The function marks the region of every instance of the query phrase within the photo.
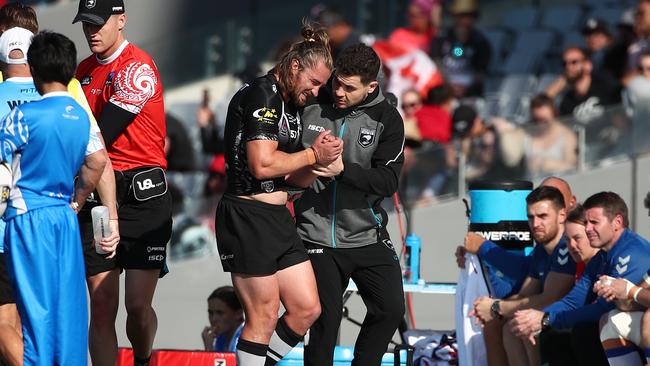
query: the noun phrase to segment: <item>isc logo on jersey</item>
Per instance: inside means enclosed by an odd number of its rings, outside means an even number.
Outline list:
[[[278,116],[276,110],[272,108],[263,107],[254,111],[252,115],[255,118],[260,122],[269,123],[274,123],[276,119],[277,121]]]

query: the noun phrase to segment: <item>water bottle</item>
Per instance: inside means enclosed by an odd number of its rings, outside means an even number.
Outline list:
[[[111,235],[111,230],[109,224],[109,212],[107,206],[97,206],[92,208],[91,213],[93,228],[93,232],[95,243],[95,249],[98,254],[107,254],[109,253],[101,249],[100,242],[102,239]]]
[[[419,281],[420,254],[421,248],[421,238],[414,234],[407,235],[406,241],[407,253],[409,254],[407,258],[407,265],[410,271],[410,275],[407,282],[412,283],[418,283]]]

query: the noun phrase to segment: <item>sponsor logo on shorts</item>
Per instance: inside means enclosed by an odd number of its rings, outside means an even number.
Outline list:
[[[147,252],[149,253],[157,251],[165,251],[166,247],[165,246],[157,247],[147,246]]]
[[[148,258],[149,261],[155,261],[159,262],[164,260],[165,256],[161,254],[157,255],[150,255]]]
[[[394,245],[393,245],[391,240],[389,239],[383,239],[382,242],[385,246],[389,248],[390,250],[395,251]]]
[[[255,118],[260,122],[269,123],[274,123],[276,119],[277,121],[278,115],[275,108],[271,108],[264,107],[254,111],[252,115]]]
[[[319,249],[308,249],[307,252],[309,254],[321,254],[323,253],[323,249],[321,248],[317,248]]]
[[[148,178],[142,181],[136,181],[137,186],[138,184],[138,189],[142,191],[154,188],[163,184],[165,182],[160,182],[156,184],[154,184],[152,180]]]
[[[222,261],[232,259],[234,258],[234,254],[222,254],[221,253],[220,258]]]

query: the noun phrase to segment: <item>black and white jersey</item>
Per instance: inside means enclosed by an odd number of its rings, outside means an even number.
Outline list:
[[[226,169],[228,181],[227,193],[240,196],[286,190],[287,186],[283,176],[265,180],[257,180],[251,173],[248,166],[247,151],[246,145],[248,141],[259,140],[278,141],[278,150],[289,153],[295,152],[303,149],[301,142],[302,126],[297,108],[293,103],[284,101],[279,91],[277,81],[273,74],[268,74],[254,80],[249,84],[245,84],[233,97],[228,108],[225,131],[226,163]]]

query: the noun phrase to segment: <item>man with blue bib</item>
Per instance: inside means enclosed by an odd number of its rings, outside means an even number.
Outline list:
[[[15,292],[16,302],[23,325],[24,365],[87,365],[87,327],[88,317],[85,290],[85,273],[78,226],[75,213],[70,204],[73,195],[86,196],[91,193],[98,181],[106,163],[103,147],[96,133],[92,132],[87,113],[67,92],[67,85],[74,73],[76,65],[76,48],[70,40],[59,34],[43,32],[33,38],[27,56],[35,86],[42,99],[17,106],[0,122],[0,158],[12,165],[13,181],[5,215],[5,250],[7,269]],[[79,178],[75,187],[74,178],[77,174]]]

